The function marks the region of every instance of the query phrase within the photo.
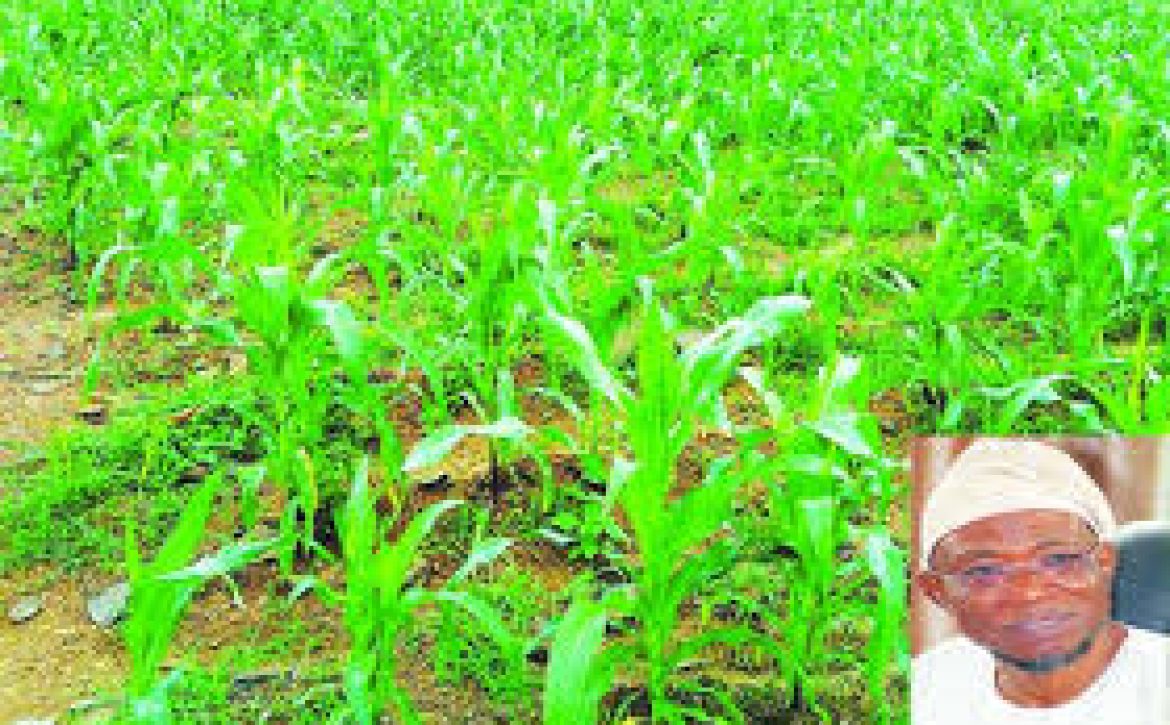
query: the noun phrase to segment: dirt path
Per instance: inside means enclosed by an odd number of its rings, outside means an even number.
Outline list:
[[[30,445],[44,442],[51,433],[69,422],[77,410],[85,363],[90,351],[84,336],[81,312],[68,304],[59,290],[60,282],[35,269],[34,242],[0,228],[0,336],[0,465],[17,460],[21,451]]]
[[[54,433],[74,423],[89,345],[83,333],[82,314],[65,299],[60,281],[45,272],[36,240],[0,225],[0,359],[0,466],[15,463],[45,443]],[[120,649],[112,635],[89,624],[84,617],[84,599],[77,582],[63,579],[48,571],[19,572],[0,581],[0,722],[5,723],[21,718],[56,717],[73,702],[120,680],[122,668]],[[29,622],[15,626],[7,618],[8,607],[25,593],[44,596],[44,610]]]

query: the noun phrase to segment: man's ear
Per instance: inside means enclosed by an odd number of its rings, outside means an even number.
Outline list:
[[[1108,541],[1102,541],[1100,548],[1097,554],[1098,560],[1103,571],[1106,575],[1111,576],[1115,573],[1119,555],[1117,546],[1114,542]]]
[[[916,583],[927,596],[938,606],[949,610],[949,602],[946,595],[942,579],[937,574],[926,571],[916,573]]]

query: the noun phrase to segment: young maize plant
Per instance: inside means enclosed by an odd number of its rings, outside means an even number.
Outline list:
[[[127,330],[145,327],[162,317],[192,325],[194,329],[207,333],[216,342],[245,350],[249,368],[263,397],[273,406],[272,414],[258,421],[273,444],[260,465],[266,474],[287,494],[287,506],[281,515],[281,571],[289,575],[295,550],[320,550],[313,538],[321,495],[309,453],[322,441],[322,427],[337,373],[344,373],[343,402],[375,427],[380,440],[380,460],[392,480],[401,472],[401,449],[378,393],[370,383],[370,352],[364,338],[365,326],[345,303],[324,297],[339,277],[336,255],[323,258],[303,277],[288,267],[248,267],[236,273],[214,269],[204,254],[190,247],[186,251],[216,284],[216,294],[230,303],[227,314],[219,317],[207,300],[168,301],[121,314],[103,334],[103,339],[90,364],[86,390],[95,388],[100,370],[101,350],[110,338]],[[92,279],[101,279],[105,266],[99,262]],[[245,480],[256,483],[255,474],[247,474]],[[301,533],[293,535],[299,519]],[[114,249],[105,259],[122,250]]]
[[[509,657],[522,659],[523,643],[508,631],[493,608],[457,588],[470,575],[499,556],[511,543],[505,539],[487,539],[474,548],[457,572],[435,591],[412,585],[409,576],[418,563],[419,551],[443,514],[464,503],[456,500],[441,501],[426,508],[409,521],[400,536],[392,542],[385,541],[387,523],[378,519],[368,478],[369,459],[363,459],[356,468],[348,502],[337,514],[341,536],[346,575],[346,591],[340,596],[318,582],[306,579],[302,587],[314,586],[326,592],[328,599],[343,601],[345,626],[352,640],[344,674],[345,707],[339,716],[342,721],[370,725],[390,709],[405,723],[421,722],[405,690],[396,682],[398,657],[395,649],[400,637],[425,606],[458,607],[476,619]]]
[[[699,592],[710,577],[730,564],[732,552],[727,541],[707,542],[732,518],[734,497],[741,484],[758,470],[755,458],[743,454],[737,467],[730,456],[714,461],[700,485],[675,499],[677,461],[700,424],[727,420],[720,393],[743,352],[778,335],[786,323],[809,308],[808,300],[798,296],[760,299],[741,317],[725,322],[679,355],[665,310],[648,294],[643,306],[636,361],[637,393],[626,388],[615,372],[602,363],[592,339],[581,324],[550,309],[545,310],[551,327],[559,333],[579,372],[614,405],[632,460],[616,457],[608,495],[623,510],[633,530],[635,578],[623,605],[638,622],[635,648],[629,653],[645,664],[650,703],[655,721],[681,722],[686,715],[703,715],[671,701],[668,688],[675,669],[705,647],[717,642],[743,643],[757,639],[752,631],[738,627],[710,630],[681,643],[673,641],[682,603]]]
[[[306,452],[319,443],[334,370],[345,372],[347,403],[360,415],[373,422],[381,442],[380,454],[385,471],[400,471],[400,451],[397,435],[387,420],[379,395],[369,382],[369,354],[363,337],[365,328],[346,304],[318,296],[331,285],[328,256],[301,282],[287,267],[257,268],[233,287],[233,297],[243,330],[254,335],[258,342],[248,347],[250,368],[275,408],[271,424],[274,446],[264,465],[275,481],[289,492],[289,506],[282,518],[282,536],[289,536],[299,515],[303,525],[298,540],[303,549],[315,549],[314,530],[321,494]],[[282,550],[282,568],[290,573],[292,547]]]
[[[786,617],[763,610],[757,611],[780,636],[774,651],[785,680],[791,685],[790,702],[818,714],[824,722],[832,719],[820,702],[816,672],[832,661],[860,659],[876,692],[885,691],[888,671],[899,643],[886,620],[877,621],[878,636],[866,656],[834,651],[825,644],[832,629],[848,618],[862,621],[872,616],[871,607],[859,605],[858,589],[871,583],[858,561],[840,562],[838,551],[865,539],[872,574],[878,581],[884,616],[898,613],[903,599],[891,588],[895,557],[900,554],[890,540],[874,543],[873,536],[849,523],[862,514],[884,525],[895,493],[892,486],[892,461],[880,457],[881,443],[873,420],[858,412],[870,395],[860,359],[840,356],[819,371],[817,384],[792,394],[786,401],[768,385],[760,368],[742,368],[739,373],[763,402],[768,413],[766,429],[760,431],[785,453],[772,461],[770,528],[776,546],[793,554],[782,565]]]
[[[29,206],[40,228],[48,235],[63,242],[65,249],[62,257],[63,267],[75,273],[91,260],[92,252],[82,238],[82,219],[88,206],[87,200],[94,187],[91,178],[94,174],[97,151],[93,129],[100,128],[103,118],[97,98],[106,90],[91,83],[71,83],[58,71],[43,74],[34,87],[25,89],[29,103],[28,120],[31,127],[27,143],[30,159],[29,179],[41,187],[39,202],[30,199]]]
[[[186,207],[191,206],[188,174],[193,173],[192,168],[182,168],[171,162],[141,159],[128,165],[134,181],[127,184],[124,201],[127,205],[117,233],[118,241],[97,255],[90,272],[85,297],[88,312],[92,314],[97,306],[102,286],[108,276],[114,277],[115,298],[122,309],[128,308],[128,289],[133,281],[141,281],[154,289],[154,300],[149,308],[162,309],[186,304],[194,299],[193,289],[198,279],[216,279],[217,272],[212,263],[183,228],[195,211]]]
[[[219,475],[213,475],[193,496],[153,561],[144,563],[139,552],[134,519],[127,520],[125,552],[130,589],[128,616],[123,632],[131,664],[125,695],[125,710],[130,721],[147,725],[164,725],[173,721],[167,693],[182,675],[182,669],[175,669],[165,677],[160,677],[161,666],[185,611],[195,594],[212,578],[225,576],[249,563],[273,546],[274,541],[242,542],[226,546],[214,554],[192,561],[201,547],[214,502],[222,487]]]
[[[904,625],[906,614],[906,583],[907,570],[905,550],[894,542],[887,532],[878,530],[870,533],[866,539],[866,564],[878,583],[877,609],[872,615],[874,626],[869,643],[865,669],[870,698],[877,704],[880,725],[892,724],[897,705],[891,704],[889,682],[891,672],[909,672],[909,646]]]
[[[472,402],[482,421],[494,421],[517,416],[519,412],[511,368],[520,356],[529,311],[535,306],[526,274],[535,264],[535,255],[526,210],[532,201],[522,195],[509,201],[504,215],[521,218],[498,223],[498,228],[489,233],[476,235],[477,242],[466,257],[451,255],[451,264],[462,279],[462,284],[449,290],[467,324],[463,365],[472,389]],[[508,443],[494,438],[489,440],[489,482],[494,494],[502,490],[504,475],[515,454]],[[529,448],[526,452],[536,455],[535,449]]]
[[[615,669],[621,651],[617,647],[606,651],[604,640],[608,614],[617,602],[596,601],[586,598],[578,598],[572,603],[556,628],[553,640],[549,648],[549,658],[543,697],[543,722],[549,725],[560,723],[573,723],[577,725],[595,725],[598,721],[598,712],[601,700],[611,687]]]

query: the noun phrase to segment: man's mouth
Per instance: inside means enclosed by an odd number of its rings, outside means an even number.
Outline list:
[[[1061,634],[1066,631],[1075,616],[1070,613],[1051,613],[1028,618],[1014,622],[1008,627],[1018,634],[1032,638],[1042,639]]]

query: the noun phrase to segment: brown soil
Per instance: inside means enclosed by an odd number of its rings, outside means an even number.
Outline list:
[[[55,281],[30,269],[30,240],[0,229],[0,308],[5,312],[0,318],[0,466],[17,460],[21,449],[32,443],[45,440],[50,432],[68,424],[77,410],[85,364],[91,349],[90,340],[84,336],[81,312],[70,308],[55,289]]]
[[[45,577],[49,571],[22,572],[0,581],[0,601],[5,611],[15,598],[24,594],[44,593],[45,609],[31,621],[18,625],[11,624],[5,615],[0,624],[0,722],[8,722],[22,718],[50,718],[59,716],[72,704],[93,695],[96,691],[113,687],[122,679],[126,664],[122,649],[114,635],[90,624],[85,618],[84,597],[75,581],[59,579],[46,584]]]

